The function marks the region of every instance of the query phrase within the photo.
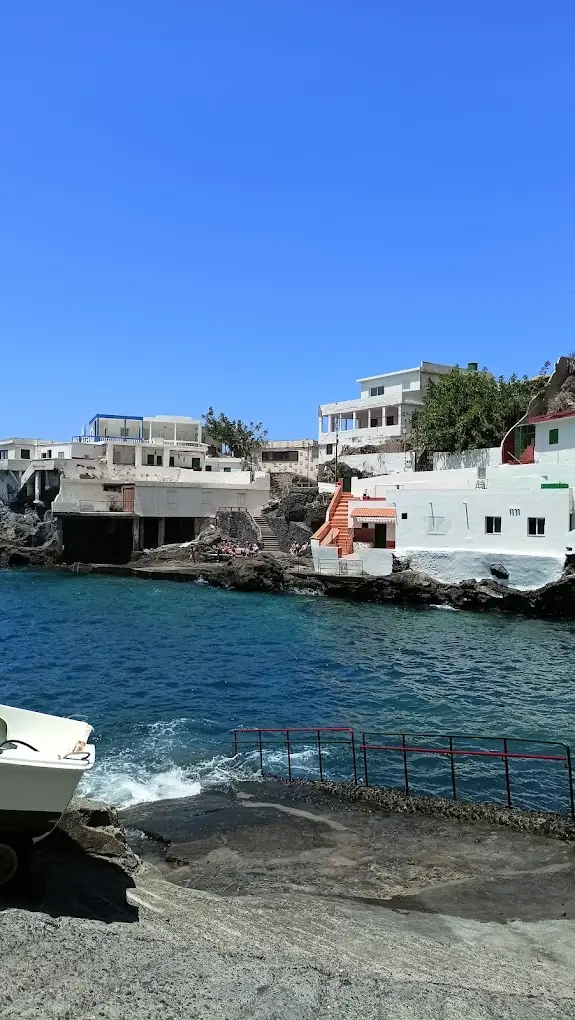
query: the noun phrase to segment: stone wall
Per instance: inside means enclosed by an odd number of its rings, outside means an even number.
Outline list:
[[[229,538],[237,542],[241,546],[246,547],[254,543],[260,543],[259,532],[250,514],[244,511],[221,510],[216,514],[216,526],[220,529],[221,535],[225,538]]]
[[[276,508],[266,513],[266,519],[277,540],[281,551],[288,552],[294,542],[300,545],[308,543],[312,535],[321,525],[325,520],[326,511],[331,499],[331,494],[321,493],[315,488],[304,488],[300,489],[292,489],[280,499]]]

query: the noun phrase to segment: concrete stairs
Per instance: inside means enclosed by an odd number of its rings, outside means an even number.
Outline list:
[[[337,545],[340,550],[340,555],[344,556],[350,553],[351,551],[348,527],[348,504],[350,499],[354,498],[351,493],[342,492],[340,500],[330,520],[331,527],[338,529]]]
[[[265,516],[261,515],[258,516],[254,515],[253,518],[259,528],[261,533],[264,551],[269,552],[276,552],[280,551],[278,542]]]

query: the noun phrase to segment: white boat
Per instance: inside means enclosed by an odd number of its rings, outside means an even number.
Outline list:
[[[94,765],[95,747],[87,741],[93,729],[88,723],[0,705],[0,885],[13,878],[18,866],[18,850],[48,835],[55,826],[70,802],[84,773]]]

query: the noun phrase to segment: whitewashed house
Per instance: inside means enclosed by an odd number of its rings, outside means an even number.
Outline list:
[[[422,362],[414,368],[367,377],[357,380],[360,390],[359,398],[322,404],[318,408],[318,463],[334,458],[336,441],[341,447],[350,446],[377,445],[390,438],[398,439],[409,434],[414,410],[421,405],[428,381],[451,371],[453,366]]]
[[[575,551],[574,508],[575,462],[570,470],[565,461],[554,465],[544,461],[530,465],[490,465],[416,473],[406,472],[360,480],[355,478],[337,489],[327,514],[326,523],[315,535],[311,545],[317,571],[385,575],[391,571],[393,554],[410,561],[412,568],[447,582],[494,577],[492,567],[504,566],[510,585],[532,589],[560,577],[567,553]]]

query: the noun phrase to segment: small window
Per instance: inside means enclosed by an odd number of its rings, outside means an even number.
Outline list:
[[[371,418],[370,421],[370,427],[379,427],[381,421],[377,418]]]
[[[121,492],[123,487],[119,484],[103,484],[103,492]]]
[[[120,427],[120,437],[123,438],[129,437],[129,428],[125,427]]]
[[[486,534],[501,534],[501,517],[485,516],[485,530]]]
[[[382,385],[381,385],[377,387],[377,395],[383,395],[385,391],[385,387]]]
[[[390,415],[391,416],[386,416],[386,425],[388,426],[392,426],[396,424],[397,424],[397,420],[394,416]]]
[[[361,524],[361,528],[364,529],[369,529],[369,522],[362,522]]]
[[[545,518],[528,517],[528,536],[545,536]]]
[[[21,459],[31,459],[31,451],[28,449],[21,449],[20,452]]]
[[[46,459],[47,455],[46,452],[42,452],[41,457],[41,459]]]
[[[147,465],[149,466],[153,466],[155,462],[155,455],[153,454],[147,454]]]
[[[205,467],[205,471],[210,472],[212,471],[212,466],[210,465],[206,465]]]
[[[231,467],[224,467],[223,470],[226,474],[227,473],[231,472]]]
[[[408,513],[406,512],[402,512],[401,517],[402,520],[407,520],[408,518]]]
[[[549,445],[557,445],[559,441],[559,428],[554,428],[549,430]]]
[[[371,387],[370,390],[370,396],[372,396],[373,397],[378,395],[378,388],[376,387]]]
[[[328,455],[332,455],[333,453],[333,444],[327,444],[326,447],[326,454]]]
[[[65,457],[65,452],[63,451],[58,451],[57,457],[59,458],[57,459],[64,459]]]
[[[0,449],[0,460],[8,459],[8,449]]]
[[[200,471],[201,469],[201,462],[200,458],[192,458],[192,470],[196,471]]]

